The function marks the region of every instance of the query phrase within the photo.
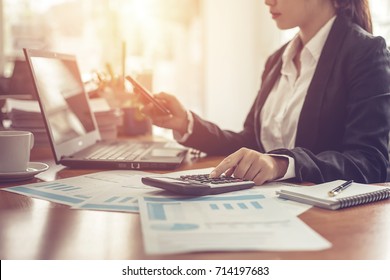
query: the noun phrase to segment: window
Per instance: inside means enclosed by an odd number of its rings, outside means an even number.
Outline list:
[[[0,71],[6,76],[12,72],[14,60],[22,56],[21,47],[38,48],[76,54],[82,73],[87,75],[94,71],[107,71],[107,64],[111,65],[115,74],[122,74],[122,52],[126,50],[125,73],[140,75],[155,92],[166,91],[175,94],[187,108],[191,109],[227,128],[235,130],[241,129],[243,120],[259,86],[260,72],[266,57],[279,46],[296,35],[297,29],[280,32],[270,18],[268,10],[262,1],[248,0],[244,4],[237,0],[47,0],[0,0],[0,18],[3,24],[0,33],[4,39],[0,43]],[[390,41],[390,0],[370,0],[374,26],[374,34],[386,38],[388,45]],[[228,116],[218,110],[231,111],[239,106],[240,112]],[[230,23],[236,24],[231,28]]]
[[[370,6],[372,14],[373,26],[373,31],[374,35],[385,37],[388,47],[390,43],[390,0],[371,0],[370,2]]]
[[[195,108],[200,108],[200,102],[197,96],[201,90],[200,73],[202,69],[202,33],[199,12],[200,0],[2,0],[3,14],[3,30],[4,76],[11,75],[13,67],[13,60],[23,58],[22,47],[36,48],[75,54],[78,59],[81,71],[88,79],[88,75],[92,70],[108,72],[109,64],[115,75],[122,74],[124,64],[126,73],[144,77],[153,91],[166,91],[174,93],[186,104],[191,104]],[[126,52],[126,59],[122,65],[122,56]]]

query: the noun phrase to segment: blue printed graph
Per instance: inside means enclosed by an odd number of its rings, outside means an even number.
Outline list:
[[[41,198],[45,198],[51,200],[59,201],[63,203],[77,204],[82,202],[92,197],[84,194],[80,194],[81,188],[79,187],[58,183],[45,183],[43,184],[39,184],[29,187],[22,186],[12,187],[13,190],[23,194],[41,197]]]
[[[248,201],[250,202],[231,203],[224,203],[220,204],[214,203],[210,203],[209,206],[211,209],[216,211],[221,210],[251,210],[256,209],[258,210],[263,209],[263,208],[259,202],[255,201]]]
[[[180,206],[181,203],[190,202],[201,202],[207,207],[213,211],[245,211],[262,210],[263,208],[259,201],[265,198],[263,195],[245,195],[241,196],[212,197],[182,198],[175,198],[153,197],[146,197],[144,198],[146,202],[148,216],[150,220],[159,221],[167,221],[167,215],[164,207],[168,207]]]
[[[199,225],[197,224],[185,223],[176,223],[172,224],[155,224],[151,225],[151,228],[155,230],[164,231],[183,231],[194,230],[199,228]]]
[[[138,212],[139,210],[138,204],[138,200],[136,197],[115,195],[113,196],[109,196],[98,202],[88,202],[80,206],[80,208],[85,209],[110,210],[113,211],[123,211]]]

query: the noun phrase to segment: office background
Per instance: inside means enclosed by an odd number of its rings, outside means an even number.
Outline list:
[[[21,47],[43,48],[55,51],[76,54],[85,80],[90,79],[93,71],[105,71],[107,63],[111,64],[115,73],[121,74],[121,62],[123,45],[126,51],[126,73],[149,75],[153,92],[166,91],[174,94],[189,108],[228,129],[239,131],[260,85],[260,76],[265,59],[279,46],[295,34],[295,30],[279,31],[272,20],[263,1],[257,0],[102,0],[0,0],[0,74],[6,77],[12,74],[14,60],[23,58]],[[371,0],[375,35],[381,35],[390,43],[390,0]]]

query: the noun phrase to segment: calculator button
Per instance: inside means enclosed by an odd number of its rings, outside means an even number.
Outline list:
[[[209,174],[201,174],[197,175],[188,175],[180,176],[179,180],[187,181],[196,182],[204,184],[216,184],[214,185],[220,184],[237,183],[247,181],[242,179],[231,177],[222,176],[218,178],[209,178]]]

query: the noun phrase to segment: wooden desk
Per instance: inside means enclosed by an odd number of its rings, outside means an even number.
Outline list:
[[[67,206],[7,192],[0,191],[0,259],[136,259],[258,259],[379,259],[390,259],[390,200],[352,208],[335,211],[324,210],[314,207],[299,217],[333,244],[332,248],[322,251],[309,252],[305,251],[293,252],[211,252],[156,256],[147,255],[144,253],[139,214],[82,210],[72,210]],[[211,158],[192,159],[188,158],[180,170],[215,166],[222,158]],[[57,178],[64,178],[94,172],[98,170],[75,170],[66,169],[56,172]],[[51,152],[37,150],[31,157],[36,161],[44,161],[51,158]],[[13,185],[0,183],[0,188]],[[22,184],[37,182],[36,178]]]

